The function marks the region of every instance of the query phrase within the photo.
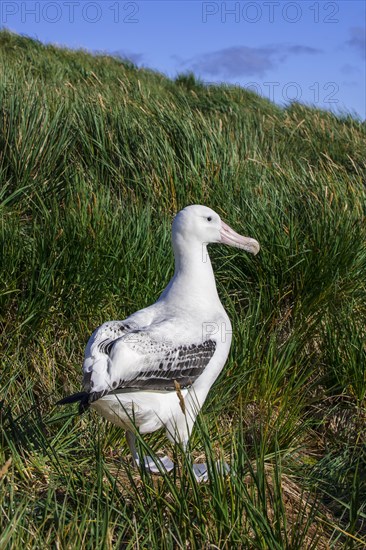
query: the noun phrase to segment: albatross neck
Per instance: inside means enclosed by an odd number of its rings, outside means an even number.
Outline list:
[[[161,297],[168,299],[178,299],[183,300],[190,306],[192,301],[196,304],[201,301],[208,302],[212,304],[219,300],[217,292],[215,279],[206,244],[198,241],[192,241],[188,242],[182,239],[175,239],[173,243],[175,262],[175,270],[174,275]]]

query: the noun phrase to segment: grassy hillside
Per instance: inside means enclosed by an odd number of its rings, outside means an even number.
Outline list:
[[[366,364],[365,329],[366,323],[365,124],[348,116],[338,116],[294,103],[283,110],[247,91],[234,87],[205,87],[188,75],[173,80],[120,60],[47,46],[3,31],[0,35],[0,184],[1,245],[0,548],[157,548],[241,548],[245,549],[364,548],[366,544]],[[63,395],[79,389],[83,351],[91,330],[107,319],[119,319],[155,301],[174,271],[169,239],[172,215],[192,202],[210,205],[236,230],[259,240],[262,252],[256,257],[224,247],[210,247],[219,293],[234,325],[233,345],[227,365],[212,390],[192,439],[192,453],[196,461],[224,456],[236,473],[224,479],[213,472],[209,484],[197,485],[180,450],[175,458],[182,467],[180,476],[155,477],[132,470],[123,433],[90,412],[79,418],[73,409],[57,409],[53,403]],[[143,439],[155,452],[162,448],[173,454],[161,433]]]

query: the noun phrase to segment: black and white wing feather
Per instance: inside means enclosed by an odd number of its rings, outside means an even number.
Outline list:
[[[210,340],[193,342],[185,345],[174,345],[151,333],[148,328],[144,330],[122,322],[116,322],[103,325],[93,334],[87,347],[83,370],[84,375],[83,380],[84,392],[88,393],[88,404],[106,395],[124,392],[143,391],[174,391],[177,383],[183,388],[191,386],[203,372],[211,360],[216,350],[216,340]]]

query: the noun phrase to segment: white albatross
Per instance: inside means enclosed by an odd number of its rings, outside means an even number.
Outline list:
[[[222,243],[257,254],[259,250],[259,243],[254,239],[239,235],[220,219],[219,215],[206,206],[192,205],[183,209],[175,216],[172,227],[172,241],[175,259],[175,273],[168,285],[154,304],[131,315],[124,320],[106,322],[94,331],[87,344],[83,366],[83,391],[62,399],[59,404],[79,402],[80,412],[90,406],[112,423],[125,429],[128,443],[134,460],[137,464],[141,462],[135,447],[135,427],[142,434],[153,432],[164,427],[169,440],[186,446],[197,415],[205,400],[211,387],[221,372],[227,359],[231,343],[231,324],[218,296],[212,266],[207,251],[207,243]],[[160,464],[148,457],[144,457],[143,464],[153,472],[173,469],[173,462],[167,457],[160,458]],[[197,480],[208,478],[206,465],[197,464],[193,466]]]

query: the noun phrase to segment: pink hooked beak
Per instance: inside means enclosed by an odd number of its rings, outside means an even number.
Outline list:
[[[260,246],[258,242],[254,239],[247,237],[242,236],[235,232],[232,228],[222,221],[221,222],[221,228],[220,232],[221,240],[220,242],[231,246],[246,250],[246,251],[254,254],[255,255],[259,252]]]

